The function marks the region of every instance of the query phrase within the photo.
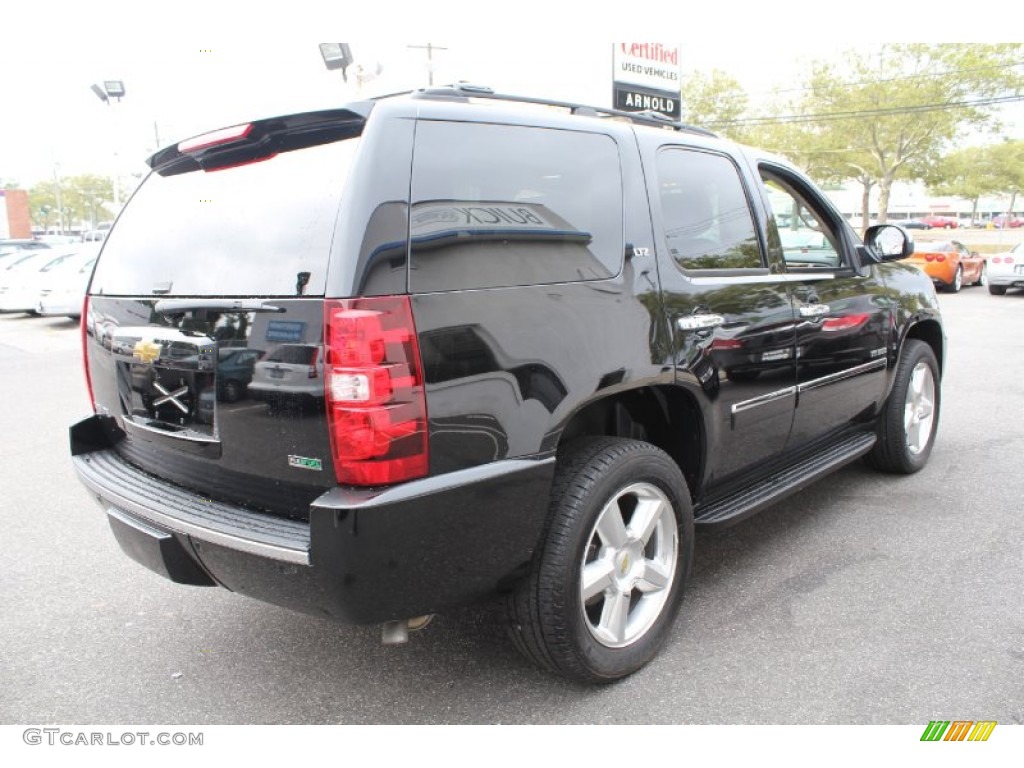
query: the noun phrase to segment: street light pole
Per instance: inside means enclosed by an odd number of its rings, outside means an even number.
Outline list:
[[[60,179],[58,173],[58,164],[54,162],[53,167],[54,189],[55,199],[61,235],[65,234],[65,228],[63,216],[63,210]]]
[[[435,46],[428,42],[425,46],[421,45],[409,45],[408,48],[426,50],[427,54],[428,82],[430,86],[434,86],[433,67],[433,59],[432,55],[434,50],[441,51],[445,51],[449,49],[439,46]]]
[[[111,106],[111,100],[116,98],[119,104],[126,92],[124,82],[119,80],[104,80],[102,85],[94,84],[90,88],[106,105]],[[119,212],[121,206],[120,199],[119,180],[120,164],[118,152],[118,138],[116,128],[116,123],[111,112],[111,125],[115,128],[112,132],[114,140],[114,173],[112,177],[112,186],[114,210],[115,215]]]

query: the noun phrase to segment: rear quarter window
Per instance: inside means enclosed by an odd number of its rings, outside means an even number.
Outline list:
[[[414,149],[410,227],[412,261],[410,286],[414,293],[604,279],[619,273],[623,251],[621,170],[617,142],[604,134],[504,125],[422,121],[418,124]]]

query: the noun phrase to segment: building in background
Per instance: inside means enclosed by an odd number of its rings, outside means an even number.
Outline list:
[[[28,200],[28,193],[24,190],[0,190],[0,239],[26,239],[32,237],[31,219]]]

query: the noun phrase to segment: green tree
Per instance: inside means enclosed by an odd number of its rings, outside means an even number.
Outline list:
[[[107,219],[111,215],[105,205],[113,201],[113,189],[109,178],[93,175],[80,175],[61,178],[56,181],[44,181],[33,186],[29,191],[30,211],[34,225],[47,229],[55,224],[63,231],[78,225],[83,224],[94,229],[100,221]]]
[[[717,130],[719,126],[724,126],[721,132],[732,138],[742,141],[741,130],[737,126],[747,110],[749,100],[739,81],[720,70],[712,70],[709,74],[694,72],[681,86],[682,122],[697,126],[707,126]]]
[[[1019,64],[1024,57],[1024,44],[999,44],[887,44],[875,53],[846,52],[838,62],[818,62],[813,64],[802,96],[765,107],[760,114],[729,118],[710,126],[787,156],[820,181],[855,179],[864,185],[864,220],[868,218],[867,201],[869,190],[876,184],[879,190],[879,219],[885,222],[893,182],[928,177],[944,152],[967,132],[995,126],[994,109],[1004,101],[1018,99],[1024,80]]]
[[[56,222],[61,221],[60,207],[57,203],[54,183],[49,181],[35,184],[28,192],[30,215],[34,225],[46,231]],[[59,225],[62,230],[63,225]]]
[[[843,70],[832,64],[815,64],[801,120],[820,125],[839,166],[846,165],[849,178],[869,179],[879,186],[879,220],[885,222],[892,185],[897,180],[927,177],[944,150],[968,130],[994,126],[994,108],[1024,84],[1018,67],[1024,48],[1021,44],[887,44],[875,56],[848,52]]]
[[[943,157],[931,167],[924,179],[928,185],[930,191],[935,194],[956,196],[972,201],[971,224],[975,223],[979,197],[1001,191],[1000,182],[994,168],[992,147],[987,146],[969,147],[955,151]]]
[[[65,206],[71,208],[78,220],[89,224],[89,228],[95,229],[99,222],[108,219],[111,215],[103,204],[113,201],[113,189],[110,178],[93,175],[79,175],[65,180],[67,190],[64,196]]]
[[[1010,201],[1006,211],[1011,214],[1016,208],[1017,197],[1024,189],[1024,140],[1011,140],[989,147],[991,159],[990,171],[994,179],[995,187],[994,192],[1010,195]]]

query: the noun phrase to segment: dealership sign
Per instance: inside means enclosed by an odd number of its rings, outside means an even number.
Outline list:
[[[647,42],[634,43],[616,43],[613,47],[613,96],[615,108],[628,112],[656,111],[677,120],[681,117],[680,100],[680,85],[679,46]]]

